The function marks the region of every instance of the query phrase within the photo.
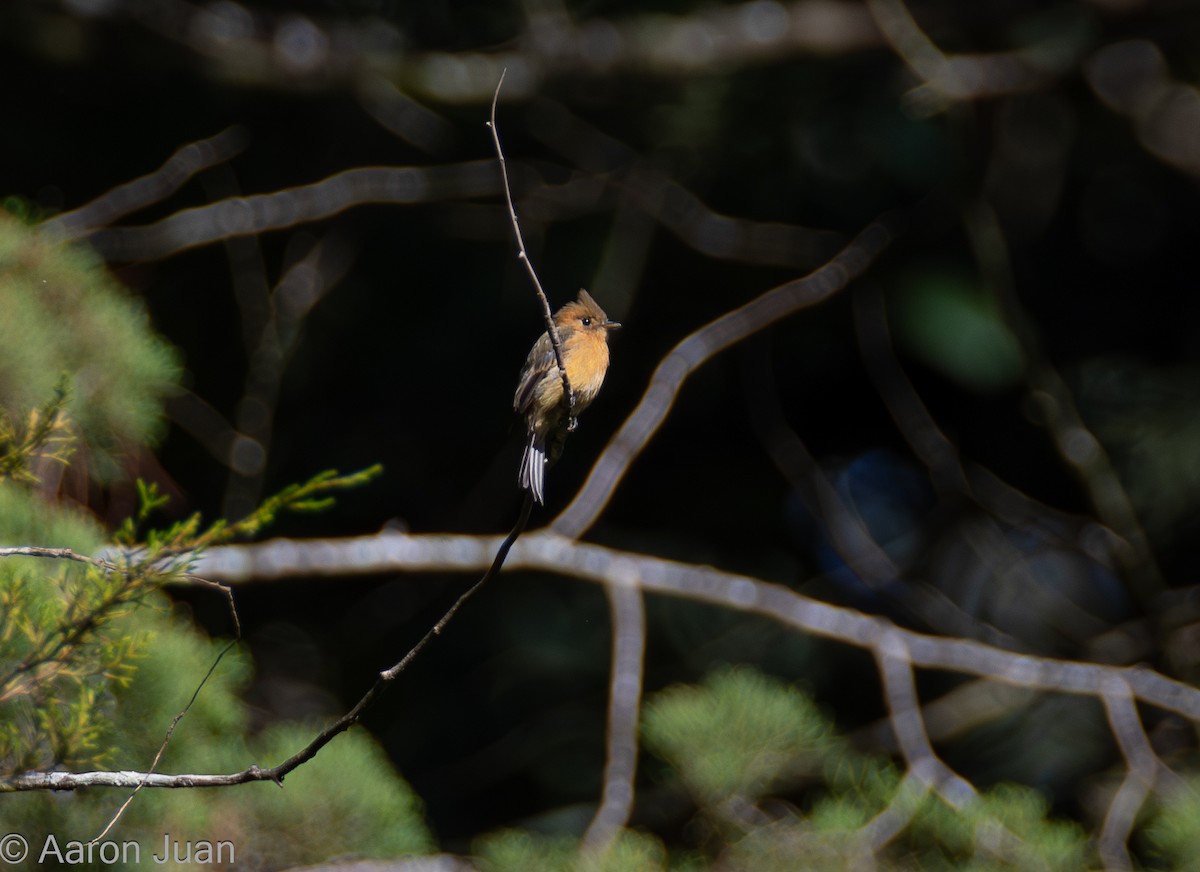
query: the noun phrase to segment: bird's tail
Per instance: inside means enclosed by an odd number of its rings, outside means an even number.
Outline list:
[[[531,431],[522,458],[519,471],[519,484],[521,488],[530,491],[533,498],[538,504],[544,504],[544,475],[546,463],[545,438]]]

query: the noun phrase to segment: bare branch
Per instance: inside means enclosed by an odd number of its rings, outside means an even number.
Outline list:
[[[783,586],[706,566],[700,566],[583,543],[547,530],[525,534],[513,548],[505,570],[526,569],[552,572],[598,583],[622,579],[642,590],[716,604],[739,611],[760,614],[807,633],[876,651],[885,628],[902,641],[914,666],[972,675],[1019,687],[1097,697],[1105,677],[1116,676],[1127,682],[1137,700],[1200,722],[1200,690],[1147,668],[1115,666],[1015,653],[970,640],[933,636],[897,627],[885,619],[815,600]],[[364,537],[302,541],[279,539],[256,544],[211,548],[201,557],[197,571],[207,577],[231,582],[280,580],[297,576],[328,577],[391,572],[468,571],[486,568],[501,540],[493,536],[414,534],[386,532]]]
[[[913,760],[922,764],[917,774],[951,796],[965,796],[970,786],[941,766],[928,764],[927,737],[915,730],[920,715],[910,691],[912,667],[945,670],[1042,691],[1099,697],[1110,691],[1114,679],[1124,682],[1133,698],[1200,723],[1200,689],[1140,667],[1121,667],[1013,653],[970,640],[932,636],[894,626],[889,621],[806,597],[784,586],[725,571],[582,543],[547,530],[515,538],[387,533],[349,539],[304,541],[270,540],[260,544],[214,547],[200,558],[198,571],[207,578],[228,581],[285,579],[296,575],[342,577],[350,574],[407,571],[461,571],[491,567],[488,577],[499,570],[506,543],[513,549],[503,569],[540,570],[720,605],[739,611],[762,615],[807,633],[872,651],[881,663],[899,739]],[[268,770],[256,766],[228,775],[154,775],[144,779],[147,787],[221,786],[264,780],[278,781],[318,752],[329,740],[352,725],[381,690],[415,656],[412,652],[384,674],[358,704],[293,757]],[[73,789],[84,786],[135,787],[148,773],[58,773],[34,773],[0,781],[0,792],[36,789]],[[446,625],[444,617],[414,649],[418,651]],[[476,584],[447,614],[452,615]]]
[[[248,364],[242,398],[238,404],[236,429],[228,443],[228,454],[225,460],[230,470],[222,515],[228,518],[239,518],[252,511],[261,498],[267,458],[271,445],[280,388],[306,316],[315,305],[338,284],[350,267],[352,259],[346,247],[336,239],[327,236],[311,246],[305,255],[289,267],[271,290],[261,285],[261,299],[256,300],[265,313],[265,321],[255,330],[248,330]],[[243,307],[244,325],[248,327],[253,320],[247,306]]]
[[[377,74],[366,74],[359,81],[357,91],[360,104],[366,112],[391,133],[406,142],[430,154],[435,154],[443,150],[454,138],[454,128],[448,120],[406,94],[385,76]]]
[[[1143,148],[1157,159],[1195,178],[1200,175],[1200,148],[1193,133],[1200,90],[1190,83],[1173,78],[1166,56],[1157,44],[1147,39],[1138,38],[1120,41],[1102,48],[1090,57],[1084,65],[1085,78],[1097,97],[1113,111],[1128,117]]]
[[[1026,383],[1030,398],[1039,410],[1061,458],[1083,484],[1099,520],[1119,535],[1122,547],[1114,548],[1114,555],[1128,578],[1132,594],[1146,604],[1166,588],[1155,554],[1136,511],[1104,447],[1083,421],[1067,383],[1042,349],[1040,340],[1014,289],[1007,241],[994,211],[983,203],[966,214],[966,227],[982,272],[991,292],[1002,306],[1009,324],[1020,341],[1027,360]]]
[[[580,492],[552,524],[555,531],[575,538],[591,527],[612,497],[619,482],[665,420],[680,390],[691,373],[717,354],[767,326],[799,310],[822,301],[844,289],[852,281],[861,275],[889,244],[893,234],[887,220],[873,222],[831,260],[807,276],[777,287],[707,324],[680,341],[659,364],[643,397],[598,458]]]
[[[910,95],[915,104],[927,111],[940,111],[947,102],[992,97],[1031,90],[1042,85],[1055,74],[1070,68],[1077,62],[1079,49],[1071,40],[1062,38],[1008,52],[948,55],[942,52],[916,22],[903,0],[867,0],[866,5],[884,37],[901,59],[923,82],[923,86]]]
[[[88,204],[48,220],[43,225],[44,230],[72,239],[85,237],[131,213],[166,199],[198,173],[231,159],[244,149],[248,141],[245,131],[238,127],[231,127],[210,138],[191,143],[178,149],[161,167],[150,174],[113,188]]]
[[[584,850],[603,853],[628,823],[632,811],[638,750],[638,738],[646,640],[646,625],[643,598],[640,590],[619,580],[605,585],[612,618],[612,672],[610,678],[606,755],[601,802],[583,837]]]
[[[240,772],[223,775],[162,775],[154,772],[177,724],[187,712],[225,653],[234,645],[233,641],[219,654],[185,708],[174,718],[149,772],[29,773],[0,780],[0,793],[34,790],[72,790],[84,787],[130,787],[136,793],[145,787],[176,788],[231,786],[256,781],[270,780],[280,785],[287,775],[311,759],[336,736],[350,728],[383,691],[446,626],[466,601],[501,570],[510,549],[525,528],[532,509],[532,497],[527,493],[518,520],[507,536],[499,543],[494,556],[484,575],[455,601],[453,605],[399,662],[380,673],[374,684],[347,713],[324,729],[302,749],[276,766],[266,769],[253,765]],[[128,806],[134,796],[130,796],[97,840],[103,837]],[[196,576],[188,575],[188,580],[195,580]]]
[[[205,60],[200,69],[261,87],[330,86],[354,83],[387,69],[409,91],[452,105],[488,99],[500,69],[511,69],[520,93],[534,93],[547,78],[559,76],[611,76],[621,71],[668,77],[692,75],[699,69],[753,67],[791,56],[847,54],[880,45],[880,35],[863,6],[852,0],[796,0],[790,3],[746,2],[697,10],[685,15],[670,15],[659,11],[613,18],[596,17],[577,23],[565,16],[537,21],[538,34],[514,31],[502,40],[512,48],[488,54],[477,52],[414,51],[410,40],[372,15],[320,21],[280,11],[274,15],[237,6],[234,12],[221,4],[147,3],[137,0],[106,0],[106,17],[128,16],[173,44]],[[79,16],[82,27],[90,23],[88,16]],[[233,26],[223,18],[233,15]]]
[[[940,429],[896,358],[893,348],[883,294],[876,287],[859,287],[853,297],[855,326],[861,355],[869,376],[898,429],[916,456],[928,468],[933,485],[941,491],[957,491],[965,493],[969,490],[957,449]]]
[[[775,221],[759,221],[715,211],[696,194],[642,157],[636,150],[554,102],[542,98],[535,106],[543,122],[531,128],[531,134],[586,173],[582,180],[566,182],[538,195],[540,203],[550,197],[555,203],[585,200],[591,206],[602,202],[594,189],[598,180],[618,197],[618,213],[627,212],[630,205],[652,218],[699,254],[715,259],[783,267],[808,271],[826,260],[846,243],[844,235],[835,231]]]
[[[493,96],[489,126],[500,165],[505,199],[518,250],[518,258],[526,269],[540,302],[563,387],[563,395],[569,415],[574,408],[575,400],[564,361],[562,345],[550,304],[535,270],[528,256],[520,226],[513,202],[507,168],[507,163],[503,152],[496,122],[496,112],[499,94],[505,76],[502,71]]]
[[[15,556],[22,556],[69,560],[88,564],[111,571],[118,571],[119,567],[108,561],[99,558],[81,554],[68,548],[57,548],[33,546],[6,546],[0,548],[0,558]]]
[[[142,261],[162,259],[189,249],[237,236],[280,230],[327,218],[353,207],[370,204],[410,204],[482,196],[494,193],[496,188],[490,162],[468,162],[430,167],[363,167],[341,171],[320,181],[275,192],[228,199],[209,205],[181,210],[150,225],[99,230],[90,237],[91,244],[111,261]]]
[[[193,582],[220,590],[226,598],[235,630],[235,635],[219,652],[186,704],[174,717],[168,727],[147,773],[147,777],[155,773],[178,725],[191,709],[198,698],[201,691],[208,682],[227,653],[234,648],[241,638],[241,625],[231,587],[226,584],[205,579],[192,575],[183,576]],[[145,787],[147,782],[143,781],[135,788],[111,817],[104,827],[89,843],[93,845],[99,843],[121,819],[140,791]]]
[[[925,730],[915,686],[913,663],[903,637],[889,627],[873,648],[883,682],[883,687],[896,740],[910,771],[952,807],[961,810],[978,797],[972,785],[952,771],[934,752]]]
[[[1145,734],[1129,685],[1118,675],[1104,679],[1100,696],[1103,703],[1110,727],[1126,763],[1126,776],[1112,798],[1099,834],[1097,848],[1106,868],[1112,870],[1129,870],[1134,868],[1127,846],[1137,816],[1155,784],[1160,763]]]

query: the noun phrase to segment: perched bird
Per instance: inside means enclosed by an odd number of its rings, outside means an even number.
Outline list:
[[[563,401],[562,380],[549,333],[545,331],[534,344],[523,367],[514,400],[514,410],[525,417],[528,436],[520,467],[519,481],[520,487],[529,491],[538,503],[544,503],[544,469],[558,458],[566,431],[574,427],[574,421],[565,421],[567,414],[578,415],[594,400],[602,385],[609,363],[608,332],[621,326],[608,318],[605,312],[586,291],[581,289],[577,300],[566,304],[553,317],[559,336],[564,364],[575,401],[574,409],[569,413]],[[547,443],[548,437],[551,441],[548,458]]]

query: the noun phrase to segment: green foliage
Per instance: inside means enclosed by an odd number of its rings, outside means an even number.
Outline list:
[[[241,825],[253,848],[244,855],[249,864],[288,867],[331,857],[390,858],[433,851],[434,840],[422,820],[423,806],[411,788],[396,774],[386,755],[365,732],[355,731],[339,737],[314,758],[287,776],[282,790],[269,782],[250,786],[254,795],[243,811]],[[283,761],[309,742],[323,725],[278,724],[254,739],[254,760]]]
[[[830,728],[810,699],[795,689],[747,669],[734,668],[713,673],[700,688],[681,686],[666,690],[647,706],[642,733],[648,748],[674,766],[700,804],[712,804],[729,795],[755,800],[781,781],[816,770],[820,761],[838,745]]]
[[[0,775],[64,764],[69,766],[98,762],[103,756],[110,690],[126,682],[144,640],[140,633],[111,633],[108,625],[123,614],[126,605],[142,591],[142,578],[125,579],[92,565],[30,558],[8,558],[0,562]],[[0,541],[58,545],[76,548],[85,553],[99,547],[100,531],[85,516],[47,504],[27,489],[8,482],[0,483]]]
[[[162,430],[161,398],[174,389],[181,369],[175,351],[152,331],[143,306],[110,277],[97,257],[82,246],[65,245],[6,213],[0,212],[0,335],[0,407],[12,415],[35,406],[53,393],[65,372],[69,381],[69,398],[64,410],[78,428],[92,475],[107,481],[121,468],[123,454],[153,442]]]
[[[626,830],[619,834],[607,851],[593,853],[582,849],[576,839],[561,836],[539,837],[518,830],[504,830],[479,839],[474,846],[475,852],[482,861],[482,867],[489,872],[525,872],[532,869],[541,872],[660,872],[667,868],[667,851],[659,840],[651,836]]]
[[[1200,500],[1200,454],[1195,450],[1200,441],[1200,372],[1194,364],[1171,367],[1150,365],[1130,359],[1092,359],[1079,366],[1075,375],[1081,412],[1109,452],[1141,520],[1154,538],[1167,543],[1177,536],[1190,537],[1196,517],[1195,507]]]
[[[334,504],[333,492],[361,486],[375,478],[383,471],[379,464],[343,476],[333,469],[320,472],[305,482],[290,485],[267,499],[247,516],[231,524],[220,518],[204,529],[200,515],[195,514],[162,530],[149,530],[144,533],[144,542],[138,542],[140,526],[166,501],[153,484],[138,483],[139,508],[135,516],[124,521],[115,537],[117,543],[140,553],[142,562],[156,563],[166,557],[193,556],[205,548],[253,536],[274,522],[282,512],[321,512]]]
[[[994,301],[963,277],[933,271],[920,273],[904,287],[898,301],[896,324],[898,338],[912,354],[943,374],[972,390],[983,391],[1002,389],[1013,385],[1023,374],[1024,362],[1020,344],[1005,322]]]
[[[45,833],[63,841],[93,839],[108,825],[127,797],[121,791],[3,792],[3,777],[52,768],[217,773],[238,771],[257,761],[270,766],[293,752],[316,728],[279,724],[254,737],[240,696],[253,670],[242,649],[206,637],[162,591],[164,584],[181,582],[200,549],[257,534],[283,512],[324,510],[337,492],[371,480],[379,467],[343,476],[330,470],[282,490],[241,521],[204,523],[198,514],[157,530],[148,526],[167,500],[154,486],[138,482],[138,511],[119,527],[104,559],[91,558],[112,541],[89,514],[53,501],[39,479],[55,465],[67,463],[76,444],[101,479],[119,471],[124,453],[145,446],[160,429],[161,401],[178,375],[175,353],[152,332],[144,312],[84,249],[63,246],[5,215],[0,215],[0,461],[0,544],[53,550],[53,554],[0,556],[0,832],[24,832],[35,845]],[[167,832],[177,839],[230,840],[242,868],[319,862],[334,853],[387,857],[431,849],[419,802],[367,735],[358,733],[341,737],[288,779],[285,791],[271,784],[249,785],[229,791],[140,791],[109,836],[142,845],[144,864]]]
[[[812,702],[795,688],[742,667],[717,671],[697,687],[670,687],[647,705],[643,724],[647,747],[671,763],[695,800],[700,815],[715,824],[721,869],[773,872],[795,869],[799,857],[810,870],[854,870],[871,863],[884,869],[1066,870],[1087,870],[1090,857],[1086,835],[1079,826],[1050,819],[1047,802],[1036,790],[1001,785],[959,810],[903,776],[892,760],[857,753],[835,734]],[[755,807],[772,788],[797,788],[800,774],[808,776],[804,783],[807,811],[765,815]],[[883,814],[902,822],[895,838],[879,851],[872,850],[870,826]]]
[[[71,454],[73,443],[64,412],[67,400],[67,388],[65,377],[55,386],[52,398],[41,408],[30,413],[24,426],[19,426],[13,422],[7,410],[0,405],[0,481],[11,480],[27,484],[37,483],[38,477],[34,470],[35,463],[43,459],[65,464]]]
[[[1174,787],[1158,806],[1143,833],[1150,852],[1159,862],[1152,868],[1191,869],[1200,855],[1200,779],[1193,775]]]
[[[329,501],[331,492],[364,483],[379,473],[378,467],[344,476],[328,471],[285,489],[236,524],[218,521],[203,529],[197,515],[136,540],[136,527],[164,502],[154,487],[139,484],[140,507],[136,517],[122,526],[117,539],[128,550],[113,562],[63,560],[48,568],[44,558],[8,558],[0,566],[0,775],[59,767],[103,764],[112,721],[105,716],[112,705],[112,692],[130,681],[147,634],[136,624],[121,623],[133,606],[184,571],[200,549],[258,532],[281,512],[291,509],[311,510],[315,503]],[[0,541],[69,547],[82,556],[95,552],[102,542],[100,531],[81,514],[60,509],[23,485],[36,483],[31,459],[63,449],[59,443],[60,423],[64,394],[59,390],[51,403],[30,417],[30,425],[20,434],[14,427],[0,454],[0,470],[10,470],[23,484],[0,480]],[[168,724],[172,714],[150,723]]]
[[[341,736],[288,777],[282,789],[268,782],[220,790],[143,790],[120,821],[114,837],[142,845],[142,864],[150,865],[148,851],[159,851],[164,831],[181,840],[228,840],[235,844],[238,868],[274,868],[315,863],[336,856],[388,857],[431,850],[433,840],[421,819],[421,804],[368,734],[355,731]],[[105,745],[110,749],[108,767],[144,771],[154,758],[168,725],[185,704],[226,643],[205,638],[161,592],[146,597],[145,606],[125,619],[149,637],[131,681],[113,691]],[[252,665],[245,651],[238,647],[224,657],[177,728],[158,768],[168,772],[234,772],[254,763],[272,765],[292,754],[316,733],[317,725],[279,724],[250,737],[248,712],[239,697],[251,677]],[[128,794],[121,791],[82,791],[68,794],[22,793],[0,796],[0,817],[8,828],[35,836],[52,831],[60,840],[93,838],[104,827]]]
[[[246,711],[238,696],[252,674],[249,660],[237,648],[222,657],[228,644],[206,639],[162,593],[161,585],[179,578],[196,547],[225,541],[259,528],[278,513],[370,479],[375,470],[344,476],[325,472],[272,498],[242,523],[201,526],[195,517],[147,536],[112,569],[85,563],[12,556],[0,561],[0,761],[1,775],[64,766],[148,770],[171,723],[203,683],[156,768],[167,772],[234,772],[256,761],[269,766],[291,755],[315,733],[317,726],[278,725],[251,739]],[[260,868],[316,862],[337,854],[384,857],[429,851],[433,842],[422,821],[420,802],[365,733],[341,736],[288,779],[284,791],[271,784],[246,785],[233,791],[142,791],[119,822],[118,837],[141,844],[144,861],[160,845],[164,831],[180,839],[232,841],[241,867]],[[103,829],[125,797],[120,793],[83,791],[63,796],[34,793],[8,794],[2,800],[4,825],[25,834],[54,833],[60,840],[92,838]],[[0,539],[48,542],[87,554],[99,548],[103,535],[89,520],[41,501],[30,488],[0,484]],[[141,487],[142,519],[162,501],[153,488]]]

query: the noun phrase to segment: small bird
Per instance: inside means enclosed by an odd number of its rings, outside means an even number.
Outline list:
[[[556,460],[561,450],[566,431],[574,428],[574,420],[564,421],[568,412],[563,402],[562,380],[549,333],[545,331],[534,344],[523,367],[514,400],[514,411],[524,415],[528,434],[519,472],[519,483],[539,504],[544,502],[544,469]],[[609,364],[608,333],[622,325],[611,320],[590,295],[581,288],[577,300],[564,305],[554,316],[568,378],[576,402],[571,415],[578,415],[594,400],[601,387]],[[547,437],[552,439],[549,458],[547,452]]]

